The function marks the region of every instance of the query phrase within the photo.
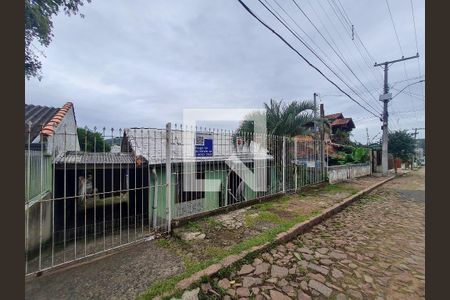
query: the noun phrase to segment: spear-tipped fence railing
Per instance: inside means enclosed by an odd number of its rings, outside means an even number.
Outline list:
[[[160,233],[169,232],[173,221],[253,200],[298,191],[303,187],[325,181],[327,168],[326,148],[323,142],[315,140],[305,141],[275,135],[178,125],[173,126],[169,123],[165,129],[151,128],[128,128],[122,129],[72,128],[64,124],[54,128],[52,132],[41,133],[33,141],[31,135],[31,124],[27,124],[28,136],[25,147],[25,273],[29,275],[153,237]]]

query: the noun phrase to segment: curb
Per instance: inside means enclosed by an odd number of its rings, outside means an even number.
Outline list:
[[[176,285],[176,289],[184,290],[199,280],[204,276],[210,277],[216,275],[218,271],[235,263],[242,259],[249,254],[257,252],[264,251],[274,245],[286,242],[292,239],[296,236],[307,231],[309,229],[341,211],[354,202],[371,191],[389,181],[405,174],[397,174],[389,177],[345,199],[341,202],[332,206],[332,207],[325,209],[321,214],[301,223],[295,225],[288,230],[277,235],[276,239],[272,242],[253,247],[244,251],[238,255],[232,255],[225,258],[221,261],[206,268],[180,281]]]

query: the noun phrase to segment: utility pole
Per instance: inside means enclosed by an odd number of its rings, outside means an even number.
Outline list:
[[[314,125],[314,133],[317,138],[317,120],[316,122],[317,116],[317,93],[315,93],[313,94],[314,108],[314,120],[315,118]]]
[[[368,128],[366,128],[367,144],[366,142],[367,147],[369,144],[370,138],[369,140],[369,135]]]
[[[415,149],[416,151],[417,144],[416,139],[418,132],[418,130],[425,130],[425,128],[413,128],[414,132],[413,134],[414,136],[414,152],[412,161],[412,165],[411,169],[415,168],[414,167],[414,165],[416,154]]]
[[[387,61],[383,63],[375,63],[374,65],[375,67],[380,66],[384,68],[384,84],[383,95],[380,96],[379,100],[383,102],[382,131],[383,129],[382,142],[382,171],[383,175],[388,175],[388,103],[391,99],[392,95],[389,91],[388,78],[388,74],[389,66],[395,63],[411,59],[418,58],[419,54],[418,53],[414,56],[408,57],[407,58],[403,57],[399,59],[391,61]]]

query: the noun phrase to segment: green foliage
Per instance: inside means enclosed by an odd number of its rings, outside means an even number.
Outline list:
[[[389,133],[388,138],[388,145],[389,151],[395,158],[399,158],[405,161],[411,159],[415,152],[415,141],[412,135],[407,132],[407,130],[397,130]]]
[[[293,101],[288,104],[284,104],[282,100],[278,101],[271,99],[269,103],[264,103],[266,111],[267,134],[279,136],[294,136],[309,133],[308,129],[304,125],[314,121],[313,112],[315,108],[313,101]],[[264,117],[260,112],[256,112],[247,116],[246,120],[242,122],[238,130],[239,131],[245,133],[254,133],[254,122],[249,120],[259,117]]]
[[[368,161],[369,159],[369,149],[360,147],[358,147],[354,149],[351,155],[354,163],[363,163]]]
[[[335,155],[331,156],[329,160],[329,165],[340,165],[351,164],[364,163],[368,161],[369,159],[369,149],[361,147],[348,147],[342,151],[338,151]],[[347,151],[350,149],[350,152]]]
[[[350,133],[339,129],[337,129],[335,133],[331,136],[332,142],[340,144],[349,145],[353,143],[350,140]]]
[[[32,48],[34,39],[37,39],[40,45],[46,47],[50,44],[53,35],[52,31],[53,27],[52,17],[58,14],[60,10],[63,10],[66,15],[76,15],[84,2],[91,2],[91,0],[25,0],[25,75],[27,79],[34,77],[41,79],[41,70],[42,64]],[[81,13],[80,17],[84,17]]]
[[[81,151],[90,152],[108,152],[111,150],[111,146],[105,142],[103,138],[100,133],[91,131],[83,128],[77,128],[77,132]]]

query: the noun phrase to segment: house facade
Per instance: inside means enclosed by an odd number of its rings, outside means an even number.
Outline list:
[[[60,108],[50,107],[37,105],[25,104],[25,193],[26,244],[27,251],[37,251],[38,246],[48,242],[52,236],[53,229],[52,220],[54,219],[52,201],[46,201],[54,197],[55,190],[54,181],[55,179],[54,158],[65,150],[79,150],[79,145],[76,128],[76,122],[73,104],[69,102]]]
[[[222,134],[215,132],[202,132],[203,135],[210,135],[213,152],[208,156],[196,156],[194,149],[190,154],[186,147],[194,146],[195,133],[190,134],[180,130],[173,130],[171,142],[171,197],[172,217],[174,219],[209,211],[225,206],[250,199],[254,199],[262,193],[271,194],[282,189],[280,185],[275,179],[277,171],[273,163],[273,157],[267,154],[259,157],[255,157],[251,144],[237,138],[234,143],[232,134]],[[122,153],[131,153],[135,158],[137,166],[149,174],[147,184],[149,204],[152,208],[151,218],[156,222],[166,217],[166,199],[165,195],[166,171],[166,131],[161,129],[143,128],[129,128],[124,130]],[[246,167],[255,172],[265,173],[264,184],[268,187],[266,192],[256,192],[244,182],[237,172],[230,167],[231,163],[230,159],[234,154],[242,163],[241,168]],[[192,139],[192,143],[186,142],[187,139]]]

